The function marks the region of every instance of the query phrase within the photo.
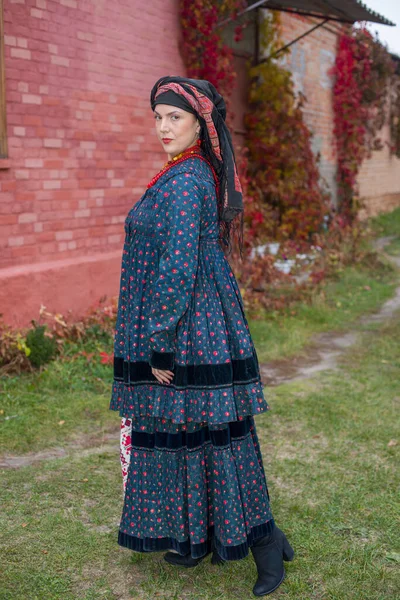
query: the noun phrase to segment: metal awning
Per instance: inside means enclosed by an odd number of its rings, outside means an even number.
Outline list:
[[[247,11],[260,7],[267,8],[274,10],[294,12],[300,14],[348,23],[354,23],[358,21],[366,21],[393,26],[396,24],[383,16],[370,9],[359,0],[265,0],[260,2],[249,1]]]
[[[319,28],[324,26],[331,21],[350,24],[353,24],[358,21],[366,21],[383,24],[395,27],[394,23],[365,6],[361,1],[355,0],[248,0],[248,6],[243,10],[238,13],[238,17],[259,9],[265,9],[281,11],[321,19],[318,23],[272,54],[259,60],[258,55],[258,46],[256,41],[256,63],[263,62],[277,56],[284,50],[288,48],[301,39],[307,36]],[[235,19],[232,16],[218,23],[217,27],[223,26]]]

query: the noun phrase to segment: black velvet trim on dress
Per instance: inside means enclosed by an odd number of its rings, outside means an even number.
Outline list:
[[[259,371],[257,358],[254,352],[253,355],[244,359],[235,359],[228,363],[197,365],[181,365],[175,364],[174,368],[165,366],[161,368],[173,370],[174,374],[171,382],[168,386],[178,388],[210,388],[229,386],[233,383],[240,384],[246,384],[259,381]],[[123,382],[127,385],[142,383],[159,383],[152,373],[150,364],[146,361],[127,362],[121,357],[114,357],[114,380]],[[164,353],[156,353],[162,356]]]
[[[122,546],[138,552],[148,552],[163,551],[173,549],[183,556],[190,553],[193,558],[200,558],[210,552],[212,539],[214,538],[214,543],[217,551],[221,558],[225,560],[237,560],[245,558],[249,554],[249,549],[257,539],[271,534],[275,525],[273,518],[265,523],[252,527],[247,536],[247,541],[235,546],[227,546],[222,544],[214,534],[214,527],[209,527],[207,540],[202,543],[196,544],[191,544],[189,539],[180,542],[174,538],[169,537],[159,538],[140,538],[130,535],[119,530],[118,537],[118,544]]]
[[[184,448],[188,450],[193,450],[198,448],[210,440],[214,447],[223,447],[229,445],[231,441],[245,437],[250,431],[252,421],[249,417],[241,421],[231,422],[224,428],[213,430],[206,426],[195,432],[190,432],[182,431],[175,434],[164,432],[149,433],[141,431],[131,430],[131,441],[132,447],[148,449],[178,450]]]
[[[151,357],[149,362],[151,367],[158,369],[167,370],[172,370],[174,365],[174,353],[164,352],[164,353],[152,350]]]

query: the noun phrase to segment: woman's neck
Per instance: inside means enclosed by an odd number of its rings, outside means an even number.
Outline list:
[[[168,160],[168,162],[173,162],[177,160],[183,156],[187,154],[193,153],[200,150],[201,146],[201,145],[197,140],[197,142],[187,148],[181,152],[175,155],[167,154]]]

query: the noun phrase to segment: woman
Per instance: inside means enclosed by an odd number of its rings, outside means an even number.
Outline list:
[[[146,192],[127,217],[115,342],[114,383],[110,409],[119,411],[121,416],[121,458],[124,486],[124,504],[118,539],[120,545],[142,552],[166,550],[165,559],[175,565],[194,567],[211,551],[213,564],[244,558],[251,548],[257,567],[259,577],[252,591],[258,596],[268,594],[279,586],[284,577],[283,559],[292,560],[294,554],[284,534],[274,524],[253,416],[268,409],[262,389],[257,357],[244,312],[239,288],[220,243],[228,245],[233,222],[239,217],[242,232],[243,218],[242,196],[229,132],[225,123],[225,105],[223,99],[208,81],[165,76],[156,83],[151,93],[157,135],[168,157],[167,165],[151,181]]]

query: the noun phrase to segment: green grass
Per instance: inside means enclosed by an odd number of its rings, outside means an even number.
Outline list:
[[[95,357],[91,363],[82,357],[65,361],[55,361],[47,365],[46,369],[30,374],[25,374],[14,377],[3,377],[0,386],[0,402],[2,413],[0,417],[0,453],[8,452],[21,454],[40,450],[52,446],[60,446],[68,440],[75,441],[95,430],[98,436],[115,429],[117,425],[115,413],[107,410],[110,397],[112,377],[112,367],[100,364],[100,357]]]
[[[395,239],[386,246],[385,249],[386,252],[391,255],[396,256],[400,255],[400,238],[396,238],[398,239]]]
[[[400,401],[400,322],[400,318],[378,329],[363,333],[359,343],[344,356],[340,370],[326,373],[306,382],[296,382],[268,390],[271,412],[256,418],[275,519],[287,534],[296,551],[296,559],[287,566],[287,579],[273,597],[289,600],[391,600],[400,597],[398,570],[400,555],[398,535],[398,448],[398,413]],[[142,555],[117,547],[117,533],[122,505],[122,491],[117,442],[115,450],[83,456],[77,452],[66,459],[48,461],[32,467],[1,472],[3,478],[0,520],[2,534],[2,573],[0,577],[0,597],[5,600],[115,600],[119,598],[141,600],[169,599],[186,600],[243,600],[252,598],[251,588],[255,580],[255,568],[251,557],[219,568],[211,566],[208,558],[194,570],[180,570],[164,563],[161,553]],[[26,427],[18,431],[21,439],[26,435]]]
[[[400,255],[400,207],[390,213],[380,215],[370,221],[372,228],[376,235],[383,236],[392,236],[395,238],[386,246],[385,250],[388,254],[396,256]]]
[[[371,225],[376,234],[382,236],[393,236],[400,237],[400,208],[398,208],[391,212],[380,215],[370,220]]]
[[[319,332],[333,330],[339,331],[347,329],[359,316],[376,311],[388,298],[392,297],[399,276],[388,266],[383,263],[379,263],[370,268],[366,267],[361,268],[349,267],[344,269],[337,280],[328,282],[315,294],[310,304],[299,304],[294,309],[294,315],[290,313],[284,316],[272,313],[268,320],[250,320],[249,325],[257,350],[259,361],[264,362],[274,359],[286,358],[299,354],[309,341],[311,336]]]
[[[380,260],[370,253],[363,264],[345,268],[336,279],[327,282],[315,292],[310,304],[300,303],[286,315],[271,313],[264,320],[250,319],[249,324],[257,349],[260,362],[289,357],[300,354],[314,333],[333,330],[339,331],[347,329],[359,316],[373,312],[393,295],[394,290],[399,281],[399,275],[384,259]],[[394,238],[384,250],[394,256],[400,254],[400,208],[370,220],[371,229],[375,236],[390,236]]]

